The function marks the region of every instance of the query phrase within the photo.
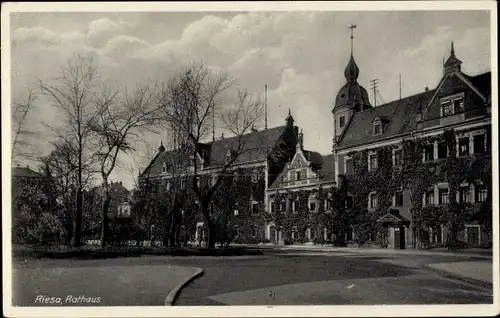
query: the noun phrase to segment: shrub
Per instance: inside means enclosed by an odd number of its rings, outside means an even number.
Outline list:
[[[288,238],[284,240],[284,244],[287,245],[293,245],[294,242],[290,239],[289,240]]]

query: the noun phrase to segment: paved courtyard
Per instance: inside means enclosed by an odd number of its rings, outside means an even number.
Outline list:
[[[470,269],[479,264],[480,272],[491,271],[491,261],[471,256],[433,255],[393,255],[356,253],[348,252],[266,251],[264,256],[218,257],[182,257],[154,256],[100,260],[53,260],[18,262],[14,264],[13,273],[13,304],[20,306],[40,306],[35,301],[38,296],[42,295],[66,299],[67,295],[91,297],[100,297],[100,305],[114,306],[121,305],[150,306],[162,306],[169,291],[192,274],[198,266],[204,269],[204,274],[182,289],[175,303],[176,306],[193,305],[308,305],[425,304],[492,304],[492,287],[487,282],[483,284],[446,277],[428,268],[428,264],[460,264],[466,261]],[[86,305],[81,303],[65,303],[61,305]]]

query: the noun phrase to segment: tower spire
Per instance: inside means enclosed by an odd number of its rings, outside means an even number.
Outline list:
[[[351,31],[351,37],[350,35],[351,43],[351,57],[353,54],[353,40],[354,38],[353,31],[356,27],[357,29],[357,25],[351,25],[348,27]]]

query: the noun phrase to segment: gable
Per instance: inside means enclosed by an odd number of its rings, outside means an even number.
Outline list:
[[[297,150],[290,164],[290,168],[293,169],[297,169],[305,167],[309,166],[308,165],[308,163],[301,149],[297,149]]]

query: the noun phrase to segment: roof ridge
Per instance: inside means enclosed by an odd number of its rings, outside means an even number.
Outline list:
[[[436,88],[432,89],[427,90],[429,91],[425,91],[411,95],[385,103],[379,106],[374,107],[361,110],[359,113],[367,112],[373,110],[379,109],[384,107],[391,106],[398,102],[400,102],[407,99],[428,93],[436,90]]]

